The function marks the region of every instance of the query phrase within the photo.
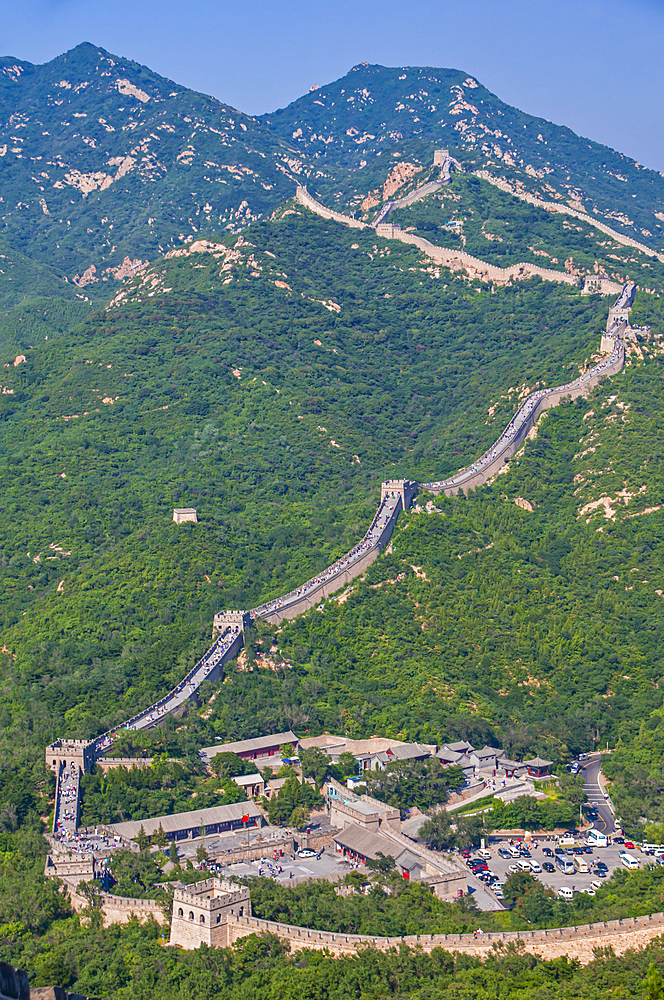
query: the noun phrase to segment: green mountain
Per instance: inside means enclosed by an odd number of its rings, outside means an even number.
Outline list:
[[[186,240],[240,230],[253,220],[268,217],[302,180],[326,201],[371,215],[386,197],[407,191],[430,175],[434,148],[448,147],[466,170],[484,173],[517,191],[575,207],[654,248],[662,246],[661,216],[664,211],[664,179],[624,156],[508,106],[461,71],[418,68],[400,70],[361,64],[341,79],[308,94],[281,111],[257,119],[163,78],[146,68],[86,43],[40,67],[8,56],[0,60],[0,265],[0,312],[39,295],[106,301],[118,283],[138,267]]]
[[[262,118],[272,131],[316,163],[319,172],[311,186],[343,204],[358,208],[366,195],[377,204],[412,177],[419,179],[430,166],[434,148],[448,148],[467,170],[482,171],[507,182],[517,192],[528,193],[581,210],[657,249],[663,246],[664,178],[627,157],[543,119],[528,115],[502,102],[475,79],[458,70],[414,67],[392,68],[362,63],[341,79],[314,90],[282,110]]]
[[[365,534],[383,478],[440,479],[483,454],[532,388],[566,383],[596,358],[611,299],[581,291],[586,273],[638,281],[626,367],[589,397],[548,412],[503,474],[465,499],[420,495],[393,535],[391,549],[343,594],[278,629],[263,622],[249,633],[245,656],[158,731],[126,735],[123,750],[161,755],[154,772],[88,779],[84,814],[143,818],[156,802],[185,809],[221,801],[217,783],[202,775],[197,750],[213,742],[287,729],[388,735],[439,743],[458,738],[501,743],[514,758],[542,752],[561,766],[574,754],[608,742],[616,750],[604,767],[629,830],[664,821],[662,596],[664,592],[664,471],[660,445],[664,275],[661,261],[575,217],[553,214],[491,183],[578,206],[658,249],[661,177],[612,152],[505,106],[462,72],[362,66],[277,113],[256,120],[86,44],[42,67],[2,61],[0,350],[0,958],[28,966],[35,985],[56,981],[98,996],[250,995],[274,984],[296,997],[324,961],[332,996],[349,965],[321,956],[294,963],[274,941],[249,942],[230,952],[175,955],[163,971],[158,927],[110,928],[69,919],[68,903],[43,876],[43,830],[53,803],[53,776],[44,770],[43,749],[55,736],[93,737],[149,704],[179,680],[209,644],[213,613],[277,596],[327,566]],[[291,198],[299,180],[326,203],[371,217],[382,201],[430,179],[433,149],[447,147],[465,169],[423,200],[396,209],[390,219],[416,235],[503,267],[525,261],[577,276],[579,282],[478,280],[436,264],[417,246],[320,218]],[[596,975],[563,962],[543,963],[510,953],[460,971],[437,957],[435,996],[451,996],[460,980],[509,996],[596,995]],[[394,933],[475,926],[476,916],[407,889],[386,902],[375,892],[354,905],[323,894],[307,901],[306,918],[373,929],[389,916]],[[557,905],[554,919],[569,923],[644,912],[660,907],[660,875],[635,871],[597,900]],[[378,994],[414,991],[422,976],[405,953],[398,979],[390,955],[378,971],[363,954]],[[646,955],[595,958],[608,985],[631,975],[636,997],[659,944]],[[264,892],[264,913],[303,914],[297,894],[273,900]],[[141,896],[145,858],[134,858],[125,876]],[[198,524],[174,525],[174,506],[195,506]]]

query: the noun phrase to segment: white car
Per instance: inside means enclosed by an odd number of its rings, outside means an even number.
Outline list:
[[[542,869],[539,863],[534,860],[530,860],[530,868],[533,873],[541,873]]]
[[[562,886],[564,887],[558,887],[557,894],[559,897],[567,901],[572,901],[574,894],[570,888]]]
[[[602,888],[602,884],[600,880],[595,880],[590,883],[590,884],[593,890],[598,890]]]
[[[477,852],[477,856],[485,861],[489,861],[491,858],[491,852],[487,849],[482,849]]]
[[[585,887],[579,890],[577,890],[581,893],[586,894],[593,897],[596,895],[595,890],[594,888],[590,887]]]
[[[317,856],[317,852],[313,850],[307,848],[303,848],[298,851],[298,857],[303,858],[312,858]]]
[[[518,865],[514,864],[513,864],[509,866],[508,870],[513,873],[515,873],[521,871],[521,869]]]

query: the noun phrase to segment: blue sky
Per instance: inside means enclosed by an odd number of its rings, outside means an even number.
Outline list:
[[[85,40],[144,64],[175,81],[215,96],[248,113],[259,114],[285,105],[312,87],[340,77],[358,62],[460,68],[474,75],[506,102],[561,124],[630,155],[642,163],[664,172],[664,0],[455,0],[335,0],[331,2],[286,0],[114,0],[102,4],[100,0],[5,0],[0,9],[0,53],[41,63]]]

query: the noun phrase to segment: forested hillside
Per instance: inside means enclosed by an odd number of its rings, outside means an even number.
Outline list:
[[[399,473],[422,479],[452,471],[483,449],[510,414],[526,380],[559,384],[596,349],[608,304],[570,289],[536,281],[490,293],[451,275],[437,276],[416,251],[320,221],[303,210],[251,228],[250,239],[185,249],[129,284],[122,302],[34,348],[17,367],[6,361],[1,426],[5,452],[2,522],[4,620],[5,676],[10,680],[6,719],[23,730],[27,714],[45,742],[56,733],[89,736],[128,715],[176,679],[209,636],[212,614],[222,607],[247,606],[283,592],[332,560],[362,535],[374,509],[380,479]],[[201,524],[177,529],[170,521],[173,506],[197,506]]]
[[[279,111],[256,119],[86,43],[42,67],[8,57],[0,65],[0,957],[29,968],[33,986],[55,982],[89,994],[122,998],[300,996],[582,998],[608,995],[661,997],[660,945],[619,959],[607,951],[585,970],[567,961],[544,962],[506,950],[483,962],[443,954],[286,955],[278,941],[249,939],[232,949],[183,954],[166,950],[157,925],[101,928],[97,909],[81,922],[44,874],[45,830],[53,807],[53,775],[44,768],[44,746],[57,736],[93,738],[166,692],[209,645],[214,612],[278,596],[325,567],[362,537],[375,510],[382,479],[440,480],[483,453],[532,389],[566,383],[596,360],[610,300],[581,292],[584,274],[638,282],[626,368],[585,398],[548,412],[501,476],[467,497],[420,496],[399,520],[388,551],[342,593],[280,628],[259,621],[221,683],[205,682],[179,718],[117,741],[117,753],[156,755],[154,768],[84,776],[83,818],[90,823],[214,805],[241,796],[221,762],[213,777],[200,763],[201,746],[273,732],[375,734],[439,744],[459,738],[502,745],[515,759],[541,753],[561,766],[577,753],[608,745],[615,750],[603,767],[628,830],[664,832],[663,710],[664,468],[661,447],[664,264],[583,222],[529,205],[472,174],[481,170],[513,187],[591,214],[660,251],[664,179],[623,156],[507,106],[461,70],[361,66]],[[447,905],[403,882],[341,899],[330,886],[281,892],[264,883],[254,885],[257,912],[350,931],[413,933],[477,927],[472,904]],[[493,287],[435,265],[415,247],[323,220],[290,199],[301,181],[328,203],[370,219],[384,202],[434,177],[433,150],[450,147],[461,168],[448,186],[390,217],[403,228],[501,266],[528,261],[577,275],[578,287],[532,279]],[[569,923],[661,909],[661,869],[617,876],[597,894],[569,905],[540,894],[485,922],[487,928]],[[122,890],[156,895],[160,866],[143,854],[118,861]],[[568,823],[579,802],[571,785],[537,814]],[[199,523],[173,524],[175,506],[195,506]],[[501,822],[521,821],[518,802],[496,813]]]

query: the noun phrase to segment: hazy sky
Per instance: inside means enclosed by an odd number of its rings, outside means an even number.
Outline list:
[[[333,0],[326,2],[291,0],[117,0],[103,4],[98,0],[5,0],[0,7],[0,53],[41,63],[85,40],[147,65],[168,78],[211,95],[254,115],[283,106],[311,88],[338,78],[360,61],[396,66],[423,65],[460,68],[474,75],[503,100],[625,152],[642,163],[664,172],[664,0],[430,0]]]

